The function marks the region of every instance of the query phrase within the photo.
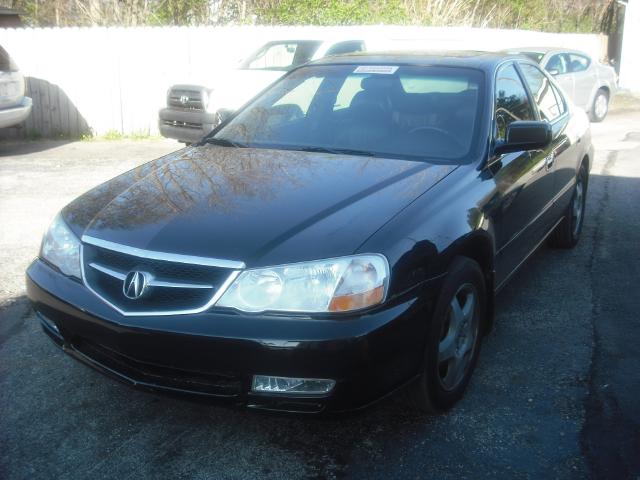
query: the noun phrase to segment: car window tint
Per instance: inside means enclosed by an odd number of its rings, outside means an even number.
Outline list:
[[[380,72],[377,67],[344,64],[303,67],[286,76],[254,100],[216,133],[215,137],[255,148],[262,148],[340,152],[357,152],[361,155],[419,159],[432,158],[440,162],[465,163],[473,158],[471,152],[477,149],[483,98],[484,75],[482,71],[464,68],[397,66],[389,67],[390,72]],[[428,91],[416,93],[412,88],[404,88],[413,84],[429,85]]]
[[[588,57],[577,54],[571,53],[567,55],[568,59],[568,68],[569,72],[574,73],[584,71],[587,69],[590,63],[590,59]]]
[[[441,92],[458,93],[469,89],[470,87],[469,82],[464,79],[454,77],[452,78],[428,78],[416,76],[407,76],[400,79],[403,89],[408,93],[428,93]]]
[[[317,77],[310,77],[292,89],[277,101],[273,105],[272,109],[275,114],[269,117],[269,121],[273,125],[303,117],[307,114],[311,101],[319,87],[322,79]]]
[[[501,68],[498,73],[496,83],[495,108],[496,130],[496,138],[500,140],[504,140],[507,126],[514,121],[523,120],[534,120],[533,110],[523,84],[513,64],[510,64]]]
[[[545,74],[535,66],[528,64],[520,64],[523,75],[536,102],[542,119],[551,122],[560,116],[562,112],[551,83]]]
[[[565,74],[568,70],[566,58],[564,54],[554,54],[549,60],[545,68],[548,72],[554,71],[558,74]]]
[[[361,85],[362,81],[365,77],[364,75],[352,75],[347,77],[338,92],[334,107],[334,111],[350,107],[352,101],[356,94],[357,94],[363,90]]]
[[[334,55],[338,55],[350,53],[363,51],[364,50],[362,41],[346,41],[335,44],[331,47],[329,49],[326,54],[327,56]]]

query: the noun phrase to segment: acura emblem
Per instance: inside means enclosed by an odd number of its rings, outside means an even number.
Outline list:
[[[180,99],[180,103],[184,105],[189,101],[189,96],[185,95],[181,95],[179,101]]]
[[[144,272],[137,271],[133,271],[128,273],[124,280],[123,285],[123,292],[126,297],[130,299],[137,299],[141,297],[144,293],[148,283],[148,275]]]

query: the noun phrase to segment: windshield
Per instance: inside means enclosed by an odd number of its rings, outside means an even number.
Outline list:
[[[271,42],[266,44],[244,61],[240,68],[245,69],[274,70],[289,70],[310,61],[322,42],[318,41],[283,41],[281,42]]]
[[[303,67],[284,78],[252,102],[208,141],[222,144],[260,148],[286,149],[367,155],[394,158],[435,159],[464,164],[477,142],[483,87],[483,72],[464,68],[392,66],[327,65]]]

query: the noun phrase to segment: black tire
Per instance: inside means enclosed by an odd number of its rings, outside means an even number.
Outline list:
[[[606,117],[608,112],[609,106],[609,95],[606,90],[601,88],[597,92],[591,107],[589,116],[591,121],[595,123],[602,122]]]
[[[411,402],[419,411],[430,413],[439,413],[450,409],[463,395],[475,367],[479,353],[485,325],[486,305],[486,288],[483,272],[476,262],[466,257],[456,257],[453,262],[445,279],[428,329],[423,371],[419,379],[410,386],[408,391]],[[472,328],[464,329],[467,333],[473,332],[474,338],[467,334],[460,342],[460,337],[454,335],[453,321],[454,297],[460,307],[459,312],[471,309],[474,317],[469,322]],[[457,339],[450,344],[456,353],[449,360],[445,359],[448,349],[444,347],[450,337]],[[465,365],[459,367],[457,376],[450,365],[458,365],[457,358],[464,359]],[[474,293],[475,302],[472,307],[466,308],[469,298],[468,293]],[[465,298],[465,304],[460,304],[461,298]],[[467,353],[461,353],[468,348]],[[450,374],[450,381],[446,380]]]
[[[562,221],[556,228],[550,238],[550,244],[554,247],[568,249],[575,247],[579,241],[584,221],[586,202],[586,196],[588,184],[588,173],[586,165],[582,164],[576,176],[576,182],[571,201],[565,213]]]

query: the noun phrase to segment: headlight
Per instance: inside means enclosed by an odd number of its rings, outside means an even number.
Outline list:
[[[386,258],[380,255],[357,255],[355,256],[300,263],[268,268],[248,270],[241,273],[217,303],[218,306],[229,307],[248,312],[276,311],[295,312],[345,312],[364,308],[379,304],[384,300],[389,276],[389,268]]]
[[[67,275],[81,278],[80,257],[80,242],[65,223],[62,219],[60,215],[57,215],[51,224],[43,239],[40,253],[40,257],[57,267],[61,272]]]

